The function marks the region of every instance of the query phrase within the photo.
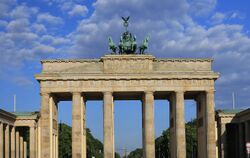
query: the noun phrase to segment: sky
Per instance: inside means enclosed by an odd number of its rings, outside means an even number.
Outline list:
[[[150,34],[149,53],[160,58],[199,58],[208,57],[214,59],[213,70],[220,73],[220,77],[216,82],[216,109],[232,108],[232,92],[235,93],[236,108],[250,108],[250,0],[131,0],[6,0],[0,0],[0,108],[9,111],[13,111],[13,95],[17,95],[17,111],[30,111],[39,110],[40,99],[39,90],[39,83],[34,79],[34,75],[41,72],[40,59],[63,58],[99,58],[108,53],[108,36],[112,37],[115,43],[118,43],[121,34],[124,30],[120,16],[131,16],[129,30],[137,36],[138,44],[146,35]],[[141,107],[139,101],[115,101],[115,115],[116,147],[117,151],[125,147],[131,150],[141,146]],[[87,102],[87,125],[98,139],[102,140],[102,101]],[[155,116],[156,136],[160,135],[162,131],[168,127],[168,101],[155,101]],[[71,102],[61,102],[59,106],[59,119],[71,125]],[[186,121],[195,117],[195,105],[191,100],[185,103]],[[131,117],[127,117],[128,111]]]

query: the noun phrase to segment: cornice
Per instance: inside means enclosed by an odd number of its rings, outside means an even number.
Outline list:
[[[155,61],[158,62],[213,62],[213,59],[211,58],[156,58]]]
[[[182,73],[184,74],[171,73],[161,74],[163,75],[148,73],[150,74],[131,74],[133,75],[125,74],[116,75],[110,74],[102,74],[104,73],[98,74],[75,74],[69,73],[67,74],[65,73],[58,75],[58,73],[48,73],[50,74],[43,73],[45,74],[41,74],[35,75],[35,76],[37,80],[49,80],[54,81],[58,80],[63,81],[72,80],[70,81],[85,80],[168,80],[172,79],[183,80],[191,80],[195,79],[202,80],[202,79],[215,80],[219,77],[219,73],[209,73],[201,74],[203,73],[192,74],[188,74]]]
[[[92,62],[100,62],[100,59],[49,59],[47,60],[41,60],[42,65],[44,63],[77,63]]]
[[[103,62],[103,60],[152,60],[155,62],[213,62],[213,59],[211,58],[155,58],[154,56],[150,55],[107,55],[99,59],[53,59],[41,60],[41,63],[76,63],[93,62]]]

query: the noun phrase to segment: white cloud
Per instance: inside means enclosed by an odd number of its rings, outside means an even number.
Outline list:
[[[42,24],[38,24],[36,23],[31,26],[31,28],[37,33],[46,33],[47,31],[46,27]]]
[[[71,16],[85,16],[88,12],[88,8],[87,7],[83,5],[77,5],[79,4],[73,6],[75,7],[71,8],[73,9],[71,10],[67,13]]]
[[[28,19],[21,18],[23,19],[17,19],[10,22],[7,26],[8,33],[9,32],[16,32],[14,33],[20,32],[20,33],[29,31],[29,24],[30,24]]]
[[[19,6],[18,6],[15,8],[10,12],[10,16],[13,18],[29,18],[29,17],[34,15],[38,13],[38,8],[34,7],[28,7],[24,4],[23,4]]]
[[[39,22],[44,22],[49,24],[56,25],[63,24],[63,19],[59,17],[54,16],[48,13],[40,13],[39,15],[38,13],[37,20]]]
[[[0,17],[4,17],[9,15],[8,14],[10,10],[10,8],[17,2],[14,0],[1,0],[0,3]]]
[[[8,24],[8,22],[3,20],[0,20],[0,27],[1,27],[5,28]]]
[[[47,54],[54,53],[55,53],[56,49],[53,47],[48,45],[40,44],[36,46],[31,50],[34,52],[34,53],[40,55],[38,56],[43,56]]]
[[[193,15],[198,16],[205,16],[211,13],[211,11],[213,11],[216,6],[217,2],[217,0],[189,0],[190,11]]]
[[[218,12],[216,12],[211,18],[213,24],[215,24],[222,23],[226,18],[227,17],[226,14]]]

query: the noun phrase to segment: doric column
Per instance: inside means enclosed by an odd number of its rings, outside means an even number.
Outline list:
[[[4,150],[3,146],[4,148],[4,143],[3,130],[3,124],[4,123],[0,122],[0,158],[3,158],[3,152],[4,154],[3,148]]]
[[[40,129],[41,123],[41,119],[38,120],[37,135],[37,158],[41,158],[41,127]]]
[[[83,97],[80,92],[74,92],[73,95],[72,115],[72,158],[86,158],[86,135],[85,120],[84,115],[85,117],[85,102],[83,99]]]
[[[146,92],[144,93],[143,102],[143,120],[144,118],[143,124],[144,122],[143,129],[143,148],[144,146],[143,153],[143,157],[146,158],[154,158],[155,156],[155,146],[154,129],[154,97],[153,92]]]
[[[20,136],[19,131],[16,131],[16,158],[19,158],[20,156]]]
[[[215,113],[214,94],[214,90],[208,90],[210,91],[206,91],[206,106],[205,110],[206,116],[206,126],[207,132],[206,130],[207,135],[206,142],[207,147],[206,148],[207,158],[215,158],[216,156],[216,148],[215,131]]]
[[[203,140],[206,140],[206,128],[205,124],[206,118],[205,110],[206,106],[206,98],[205,93],[201,93],[197,96],[196,100],[197,108],[197,139],[198,149],[197,147],[198,157],[201,158],[205,158],[206,156],[206,141]]]
[[[31,126],[29,130],[30,131],[29,135],[30,133],[29,137],[30,136],[29,142],[30,142],[29,148],[31,149],[29,149],[30,153],[30,158],[35,158],[36,157],[35,154],[36,153],[35,148],[36,147],[35,144],[35,127],[33,126]]]
[[[227,135],[226,130],[226,125],[225,123],[221,123],[220,130],[220,134],[219,132],[220,136],[220,145],[219,143],[220,147],[220,152],[221,150],[220,157],[222,158],[226,158],[227,156],[227,144],[226,140],[227,136],[225,135]]]
[[[246,121],[244,122],[245,126],[245,148],[244,146],[245,150],[245,157],[247,158],[248,156],[246,150],[246,143],[249,142],[250,142],[250,133],[249,135],[250,131],[249,127],[250,129],[249,121]]]
[[[20,158],[24,158],[24,143],[23,138],[24,137],[20,136]]]
[[[186,158],[186,146],[185,129],[185,125],[184,106],[184,92],[182,91],[177,91],[171,95],[170,100],[170,106],[171,116],[170,123],[171,129],[170,134],[170,138],[171,144],[170,142],[171,148],[171,158]]]
[[[24,156],[24,158],[27,158],[27,142],[25,140],[23,144],[24,150],[23,148],[24,152],[23,150]]]
[[[244,137],[243,133],[244,135],[243,128],[243,123],[239,123],[238,125],[239,139],[239,149],[238,147],[239,151],[239,157],[240,157],[244,158],[245,152],[245,148]]]
[[[9,130],[9,126],[10,125],[6,124],[5,131],[5,158],[9,158],[10,154],[10,150],[8,149],[10,149],[9,138],[10,135],[8,134],[10,133]]]
[[[104,115],[103,113],[104,119],[104,158],[114,158],[115,154],[114,143],[114,111],[113,96],[111,92],[104,92],[104,102],[103,109]]]
[[[49,93],[41,93],[41,111],[40,109],[41,115],[41,140],[43,141],[40,141],[41,145],[41,158],[52,158],[52,141],[53,143],[52,136],[52,98]]]
[[[11,131],[11,158],[15,158],[15,128],[16,127],[12,126]]]

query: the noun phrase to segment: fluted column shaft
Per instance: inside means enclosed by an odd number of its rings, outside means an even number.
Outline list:
[[[30,138],[29,140],[30,144],[29,146],[30,150],[29,148],[30,152],[30,158],[35,158],[36,157],[35,154],[36,153],[35,148],[36,147],[35,144],[35,127],[34,126],[30,127],[29,131],[31,132],[29,133],[30,135],[29,139]]]
[[[115,153],[114,144],[114,111],[113,96],[111,92],[104,92],[104,103],[103,107],[104,117],[104,158],[114,158]]]
[[[0,122],[0,158],[3,158],[4,150],[3,152],[4,148],[2,147],[4,147],[4,143],[3,130],[3,124],[4,123]]]
[[[50,95],[51,94],[45,93],[41,93],[41,111],[40,109],[41,115],[41,143],[41,158],[52,158],[52,141],[53,143],[52,136],[52,99]]]
[[[20,158],[23,158],[24,156],[24,143],[23,138],[24,137],[20,136]]]
[[[154,158],[155,156],[155,146],[154,129],[154,97],[153,92],[145,92],[143,99],[143,125],[143,145],[144,149],[143,150],[143,157],[146,158]]]
[[[182,91],[177,91],[173,93],[170,98],[171,117],[170,121],[171,127],[170,135],[171,147],[171,158],[186,158],[186,145],[185,126],[184,106],[184,92]]]
[[[5,158],[9,158],[10,156],[10,150],[9,150],[10,148],[9,139],[10,141],[9,137],[10,139],[9,135],[10,137],[9,132],[10,134],[9,130],[9,126],[10,125],[6,124],[5,131]]]
[[[14,125],[11,129],[11,158],[15,158],[15,128]]]
[[[24,150],[23,154],[24,152],[24,158],[27,158],[27,142],[25,140],[23,144]]]
[[[216,156],[216,148],[215,131],[215,112],[214,95],[214,90],[211,90],[206,92],[206,126],[207,131],[206,132],[207,136],[206,140],[207,146],[206,148],[207,158],[215,158]]]
[[[75,158],[86,158],[86,133],[85,120],[84,115],[85,117],[85,106],[84,102],[83,97],[80,92],[74,92],[73,95],[72,115],[72,157]]]
[[[198,149],[197,147],[198,157],[201,158],[206,157],[206,141],[203,140],[206,140],[206,125],[205,127],[206,115],[205,111],[206,105],[206,98],[205,93],[200,93],[196,99],[197,105],[197,123],[198,121],[197,128],[197,137]]]
[[[19,131],[16,131],[16,158],[19,158],[20,156],[20,135]]]

